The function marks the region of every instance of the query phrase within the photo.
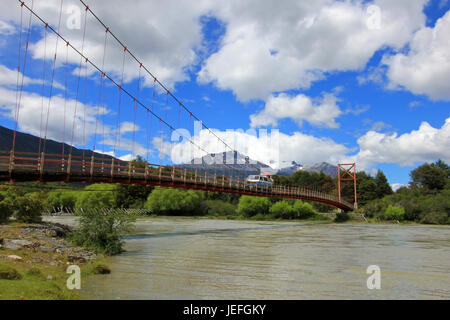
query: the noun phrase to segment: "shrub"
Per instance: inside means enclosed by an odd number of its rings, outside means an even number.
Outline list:
[[[282,201],[276,202],[276,203],[272,205],[270,209],[270,213],[276,218],[291,219],[293,219],[297,217],[297,210],[291,205],[286,201]]]
[[[294,209],[296,210],[297,216],[300,219],[306,219],[312,217],[318,213],[316,212],[311,204],[306,202],[296,201],[294,205]]]
[[[237,212],[247,217],[253,216],[259,213],[262,214],[267,214],[269,211],[271,205],[269,200],[264,197],[260,197],[242,196],[239,201]]]
[[[220,200],[207,200],[203,202],[204,209],[204,213],[209,215],[224,216],[231,215],[235,215],[236,213],[236,205]]]
[[[93,270],[94,274],[110,274],[111,272],[111,271],[110,267],[104,264],[97,264],[94,268]]]
[[[385,220],[396,220],[400,221],[403,220],[404,215],[405,211],[403,208],[397,206],[389,205],[387,209],[385,210],[384,214],[379,217]]]
[[[6,198],[2,199],[2,195],[0,195],[0,224],[8,222],[8,221],[10,217],[13,213],[13,204],[11,200]]]
[[[118,210],[92,210],[83,210],[80,214],[79,227],[76,231],[69,235],[69,239],[77,245],[86,247],[109,255],[113,255],[122,252],[123,242],[120,237],[132,229],[132,224],[135,220],[134,215],[125,214]]]
[[[71,209],[75,208],[76,203],[77,199],[77,195],[75,192],[71,191],[52,191],[48,193],[46,201],[46,207],[51,210],[54,208],[56,209],[57,208],[66,211],[67,209]]]
[[[9,266],[5,265],[0,265],[0,279],[11,280],[20,280],[22,277],[22,275],[15,269]]]
[[[111,184],[93,184],[85,188],[85,191],[81,192],[77,198],[76,205],[77,209],[83,208],[84,209],[92,209],[115,208],[115,191],[118,186]]]
[[[14,202],[14,206],[16,210],[15,215],[17,221],[29,223],[38,222],[42,221],[42,215],[43,205],[42,196],[38,193],[25,194],[27,195],[17,197]]]
[[[203,194],[199,191],[175,189],[163,188],[155,188],[148,197],[145,207],[146,208],[152,211],[152,213],[164,215],[185,215],[202,214],[200,208],[203,198]]]
[[[340,223],[345,222],[351,219],[350,218],[350,217],[348,213],[346,212],[340,212],[336,214],[336,219],[335,217],[334,222]]]

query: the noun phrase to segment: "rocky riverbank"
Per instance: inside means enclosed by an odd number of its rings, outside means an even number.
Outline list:
[[[80,266],[82,278],[99,273],[109,273],[102,271],[106,267],[98,262],[104,257],[84,248],[76,247],[67,240],[68,233],[72,232],[72,228],[63,224],[47,222],[29,224],[13,222],[7,225],[0,225],[0,300],[7,299],[83,299],[82,295],[76,290],[69,290],[66,284],[68,277],[67,268],[71,265]],[[99,271],[99,267],[104,268]]]
[[[11,253],[24,250],[31,254],[31,258],[25,262],[30,264],[37,263],[47,263],[54,266],[65,264],[68,262],[79,262],[83,263],[87,261],[96,259],[96,254],[83,248],[75,247],[69,243],[66,239],[67,234],[73,230],[68,226],[57,223],[44,222],[39,224],[34,224],[0,225],[0,259],[14,259],[23,262],[23,258],[14,253],[15,258],[11,258],[11,255],[4,254],[3,252]],[[40,256],[39,254],[33,255],[30,253],[40,253],[49,253]]]

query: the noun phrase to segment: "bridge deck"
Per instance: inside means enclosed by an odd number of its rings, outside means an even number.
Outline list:
[[[153,164],[139,167],[130,162],[115,159],[99,158],[84,158],[80,156],[74,156],[58,154],[14,153],[7,151],[0,151],[0,181],[36,181],[49,182],[53,181],[76,182],[88,182],[117,183],[143,185],[155,185],[167,187],[190,189],[268,197],[288,198],[312,201],[327,204],[348,211],[353,210],[353,205],[343,200],[339,201],[338,197],[318,191],[298,187],[275,185],[268,187],[249,186],[245,184],[245,179],[223,175],[211,174],[172,167]]]

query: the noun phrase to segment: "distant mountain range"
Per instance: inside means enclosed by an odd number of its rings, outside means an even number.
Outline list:
[[[197,158],[186,164],[175,165],[175,167],[188,169],[193,171],[197,170],[202,172],[217,173],[219,174],[224,172],[228,175],[246,175],[266,173],[288,176],[299,170],[303,170],[309,172],[323,172],[333,177],[337,176],[338,167],[325,162],[307,166],[304,166],[293,161],[289,165],[278,170],[274,169],[267,165],[258,161],[253,160],[237,152],[229,152],[224,153],[210,154],[201,158]],[[22,152],[39,153],[39,137],[17,131],[15,151]],[[12,150],[13,130],[0,126],[0,150],[5,151]],[[46,153],[57,154],[61,154],[63,144],[53,140],[47,139],[46,146]],[[72,147],[72,155],[79,156],[83,154],[83,149]],[[102,154],[95,152],[95,158],[102,157],[111,160],[111,156]],[[84,154],[88,159],[93,153],[93,151],[84,148]],[[67,155],[70,149],[70,145],[64,143],[64,151]],[[230,173],[230,168],[237,169]]]
[[[39,137],[29,134],[24,133],[17,131],[16,136],[15,151],[20,152],[39,153]],[[0,126],[0,150],[5,151],[10,151],[12,148],[13,137],[14,131],[5,127]],[[49,154],[62,154],[62,149],[63,143],[58,142],[47,138],[46,144],[46,148],[45,152]],[[83,155],[83,150],[86,158],[90,158],[94,152],[96,158],[101,157],[105,159],[111,159],[112,157],[108,155],[101,154],[87,149],[79,149],[73,146],[72,151],[72,155],[77,156]],[[64,143],[64,153],[69,155],[70,149],[70,145]],[[43,138],[41,142],[43,145]]]
[[[215,154],[210,154],[203,157],[194,159],[188,164],[182,164],[175,166],[179,168],[185,168],[193,171],[197,170],[202,172],[206,171],[210,173],[219,173],[226,170],[228,175],[231,167],[242,174],[247,175],[255,174],[266,173],[288,176],[299,170],[303,170],[309,172],[322,172],[333,177],[337,176],[338,167],[325,162],[312,165],[304,166],[293,161],[289,165],[278,170],[274,169],[267,165],[258,161],[253,160],[237,152],[236,153],[229,151],[230,152]],[[215,157],[217,161],[213,161]]]

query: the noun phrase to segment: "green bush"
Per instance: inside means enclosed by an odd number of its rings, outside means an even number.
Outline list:
[[[6,198],[3,198],[2,200],[2,195],[0,195],[0,224],[8,222],[8,221],[10,217],[13,213],[13,204],[11,200]]]
[[[276,202],[276,203],[272,205],[269,211],[275,218],[289,219],[293,219],[297,217],[297,210],[290,204],[286,201],[282,201]]]
[[[203,202],[204,209],[204,213],[209,215],[222,216],[235,215],[236,213],[236,209],[237,209],[236,205],[220,200],[207,200]]]
[[[30,223],[38,222],[42,221],[42,213],[43,207],[42,195],[38,193],[25,194],[27,195],[17,197],[14,202],[15,214],[16,219],[21,222]]]
[[[0,279],[9,280],[18,280],[22,279],[22,275],[15,269],[9,266],[0,264]]]
[[[60,209],[64,211],[75,208],[76,203],[77,199],[77,193],[73,191],[52,191],[48,193],[46,201],[46,206],[49,210],[56,209]]]
[[[100,264],[96,264],[93,270],[94,274],[110,274],[111,272],[111,271],[110,267],[104,264],[98,263]]]
[[[132,223],[136,220],[135,216],[129,214],[125,214],[121,211],[117,210],[99,210],[92,209],[80,211],[80,215],[79,226],[77,230],[69,235],[69,239],[77,245],[86,247],[105,254],[112,255],[122,252],[123,242],[121,236],[132,230]]]
[[[336,214],[336,219],[335,217],[334,222],[340,223],[345,222],[351,219],[350,218],[350,217],[348,213],[346,212],[340,212]]]
[[[242,196],[239,201],[237,211],[238,213],[247,217],[253,216],[257,214],[267,214],[271,206],[270,202],[267,198],[263,197]]]
[[[403,220],[404,215],[405,211],[403,208],[397,206],[389,205],[387,209],[385,210],[384,214],[380,216],[381,219],[386,220],[396,220],[400,221]]]
[[[116,208],[115,197],[115,193],[117,186],[113,184],[94,184],[89,186],[88,186],[78,195],[76,203],[76,208],[91,209]]]
[[[317,212],[316,212],[311,204],[306,202],[296,201],[294,205],[294,208],[299,219],[305,219],[310,218],[317,214]]]
[[[148,197],[145,207],[150,210],[155,214],[164,215],[197,215],[202,214],[201,205],[203,199],[203,195],[200,191],[163,188],[155,188]]]

